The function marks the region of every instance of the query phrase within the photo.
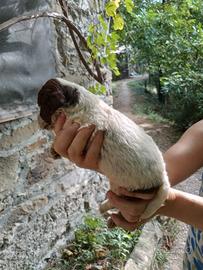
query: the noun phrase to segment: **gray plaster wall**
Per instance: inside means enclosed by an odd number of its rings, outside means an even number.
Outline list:
[[[55,257],[59,249],[66,241],[72,237],[72,232],[76,225],[81,223],[83,215],[89,210],[96,211],[99,202],[103,200],[105,192],[108,187],[108,182],[100,175],[94,172],[77,168],[66,159],[53,160],[49,154],[49,149],[52,138],[52,134],[39,129],[37,122],[37,110],[31,110],[26,117],[20,117],[16,120],[5,121],[0,124],[0,270],[27,270],[42,269],[48,261]],[[45,80],[54,75],[64,77],[87,86],[90,80],[80,62],[71,40],[67,35],[67,30],[58,23],[46,19],[42,19],[35,23],[31,21],[28,25],[21,24],[17,25],[0,35],[0,107],[9,111],[10,106],[15,109],[15,104],[25,105],[31,103],[35,108],[35,100],[38,86],[42,84]],[[60,10],[54,1],[7,0],[0,3],[0,17],[3,22],[13,16],[43,9]],[[86,1],[69,1],[70,7],[70,17],[82,27],[87,26],[88,18],[88,6]],[[13,40],[7,48],[3,41]],[[43,46],[45,38],[49,47]]]
[[[5,107],[9,104],[14,107],[20,103],[24,105],[36,102],[37,92],[40,86],[50,78],[56,76],[65,77],[70,80],[83,84],[88,84],[89,78],[86,71],[80,61],[70,37],[69,32],[64,23],[48,18],[39,18],[37,19],[20,22],[5,30],[0,32],[0,109]],[[0,23],[17,16],[26,15],[37,13],[44,11],[53,11],[61,13],[61,10],[56,0],[39,0],[35,1],[25,0],[7,0],[0,2]],[[90,12],[88,2],[82,1],[68,1],[69,11],[69,17],[82,32],[85,32],[88,24]]]

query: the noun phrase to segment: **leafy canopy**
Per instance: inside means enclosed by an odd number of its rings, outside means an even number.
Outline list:
[[[136,6],[134,12],[129,15],[124,9],[123,15],[126,26],[125,30],[120,32],[120,43],[128,48],[132,62],[141,65],[143,69],[151,74],[158,74],[159,83],[162,93],[168,96],[169,103],[168,106],[169,115],[179,126],[186,127],[203,117],[202,93],[203,55],[203,0],[173,0],[169,1],[136,1]]]

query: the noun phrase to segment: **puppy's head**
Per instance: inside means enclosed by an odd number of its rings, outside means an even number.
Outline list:
[[[62,107],[66,107],[73,106],[77,105],[79,102],[79,92],[77,88],[70,85],[64,83],[64,84],[60,81],[56,79],[50,79],[50,80],[46,82],[40,90],[38,94],[38,106],[40,107],[40,111],[39,120],[40,127],[48,129],[51,125],[51,122],[52,116],[56,111],[58,109]]]

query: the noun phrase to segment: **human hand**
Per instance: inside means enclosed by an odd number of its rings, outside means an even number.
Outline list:
[[[58,118],[54,126],[54,131],[56,135],[54,143],[54,150],[60,155],[67,158],[73,162],[80,167],[94,170],[99,171],[100,153],[104,137],[104,132],[100,131],[97,131],[93,139],[90,142],[90,139],[96,127],[92,125],[88,127],[80,128],[80,125],[77,123],[73,123],[68,117],[67,120],[63,112]]]
[[[150,201],[151,200],[152,200],[155,195],[157,190],[155,190],[149,193],[134,192],[130,192],[128,191],[124,188],[120,187],[119,190],[119,196],[114,193],[111,191],[107,192],[107,197],[112,205],[117,209],[119,210],[119,213],[115,214],[111,214],[110,218],[108,222],[109,227],[116,226],[121,227],[126,230],[131,231],[135,230],[135,229],[140,227],[140,226],[145,223],[150,219],[144,220],[140,220],[140,216],[144,211]]]

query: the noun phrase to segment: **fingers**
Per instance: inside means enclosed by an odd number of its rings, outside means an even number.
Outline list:
[[[154,195],[155,197],[156,191],[153,191],[150,193],[135,192],[131,192],[126,189],[122,187],[119,187],[119,193],[121,196],[125,196],[129,197],[142,199],[145,200],[149,200],[153,199]]]
[[[108,222],[107,224],[109,228],[120,227],[124,229],[124,230],[131,231],[135,231],[133,230],[138,229],[150,220],[151,218],[143,220],[137,219],[137,220],[133,222],[129,222],[124,218],[120,212],[116,214],[112,214],[110,218],[109,217]],[[154,214],[152,217],[153,217],[156,215]]]
[[[62,119],[58,124],[56,130],[56,132],[57,136],[55,137],[54,146],[54,150],[60,155],[68,158],[68,155],[67,150],[71,144],[77,133],[79,128],[79,124],[77,123],[71,123],[73,122],[69,119],[67,119],[64,124],[62,130],[61,127]]]
[[[92,125],[91,126],[80,129],[76,136],[75,137],[67,151],[69,159],[73,160],[78,166],[82,166],[81,162],[82,163],[83,162],[85,153],[86,147],[94,131],[95,127],[96,126]]]
[[[110,191],[107,194],[107,196],[110,202],[115,208],[119,209],[122,215],[128,223],[129,222],[134,222],[138,220],[145,209],[148,203],[149,202],[144,200],[138,199],[126,198],[118,196],[114,193]]]
[[[109,200],[114,207],[123,211],[131,211],[131,209],[135,208],[135,205],[143,206],[144,205],[145,207],[146,202],[143,201],[138,199],[136,200],[137,199],[132,200],[131,198],[122,197],[118,196],[114,193],[112,191],[108,191],[107,196]]]
[[[90,125],[92,126],[80,128],[80,124],[74,123],[69,119],[65,119],[65,115],[61,114],[58,118],[55,125],[54,130],[56,134],[54,145],[54,150],[60,155],[69,159],[74,162],[77,166],[94,170],[99,171],[99,165],[101,148],[103,143],[104,136],[104,132],[100,131],[97,132],[93,139],[91,139],[93,133],[95,129],[95,125]]]
[[[55,124],[54,127],[54,131],[56,135],[63,129],[64,124],[66,120],[66,117],[64,113],[61,113],[57,119]]]
[[[69,158],[75,162],[78,166],[98,171],[100,171],[99,166],[101,155],[100,155],[104,137],[104,132],[100,131],[97,131],[95,136],[94,137],[90,143],[90,141],[95,128],[94,126],[82,129],[80,129],[68,150],[68,154]]]
[[[117,213],[119,214],[112,214],[110,219],[108,220],[108,224],[113,227],[114,226],[115,228],[115,226],[123,228],[125,230],[129,231],[133,231],[138,228],[141,224],[138,222],[130,222],[126,221],[124,217],[120,214],[122,213]]]
[[[101,148],[103,144],[104,136],[104,132],[102,131],[97,131],[97,132],[94,138],[91,143],[88,147],[88,150],[85,158],[85,162],[88,164],[93,161],[94,161],[95,165],[98,167],[100,159]]]

